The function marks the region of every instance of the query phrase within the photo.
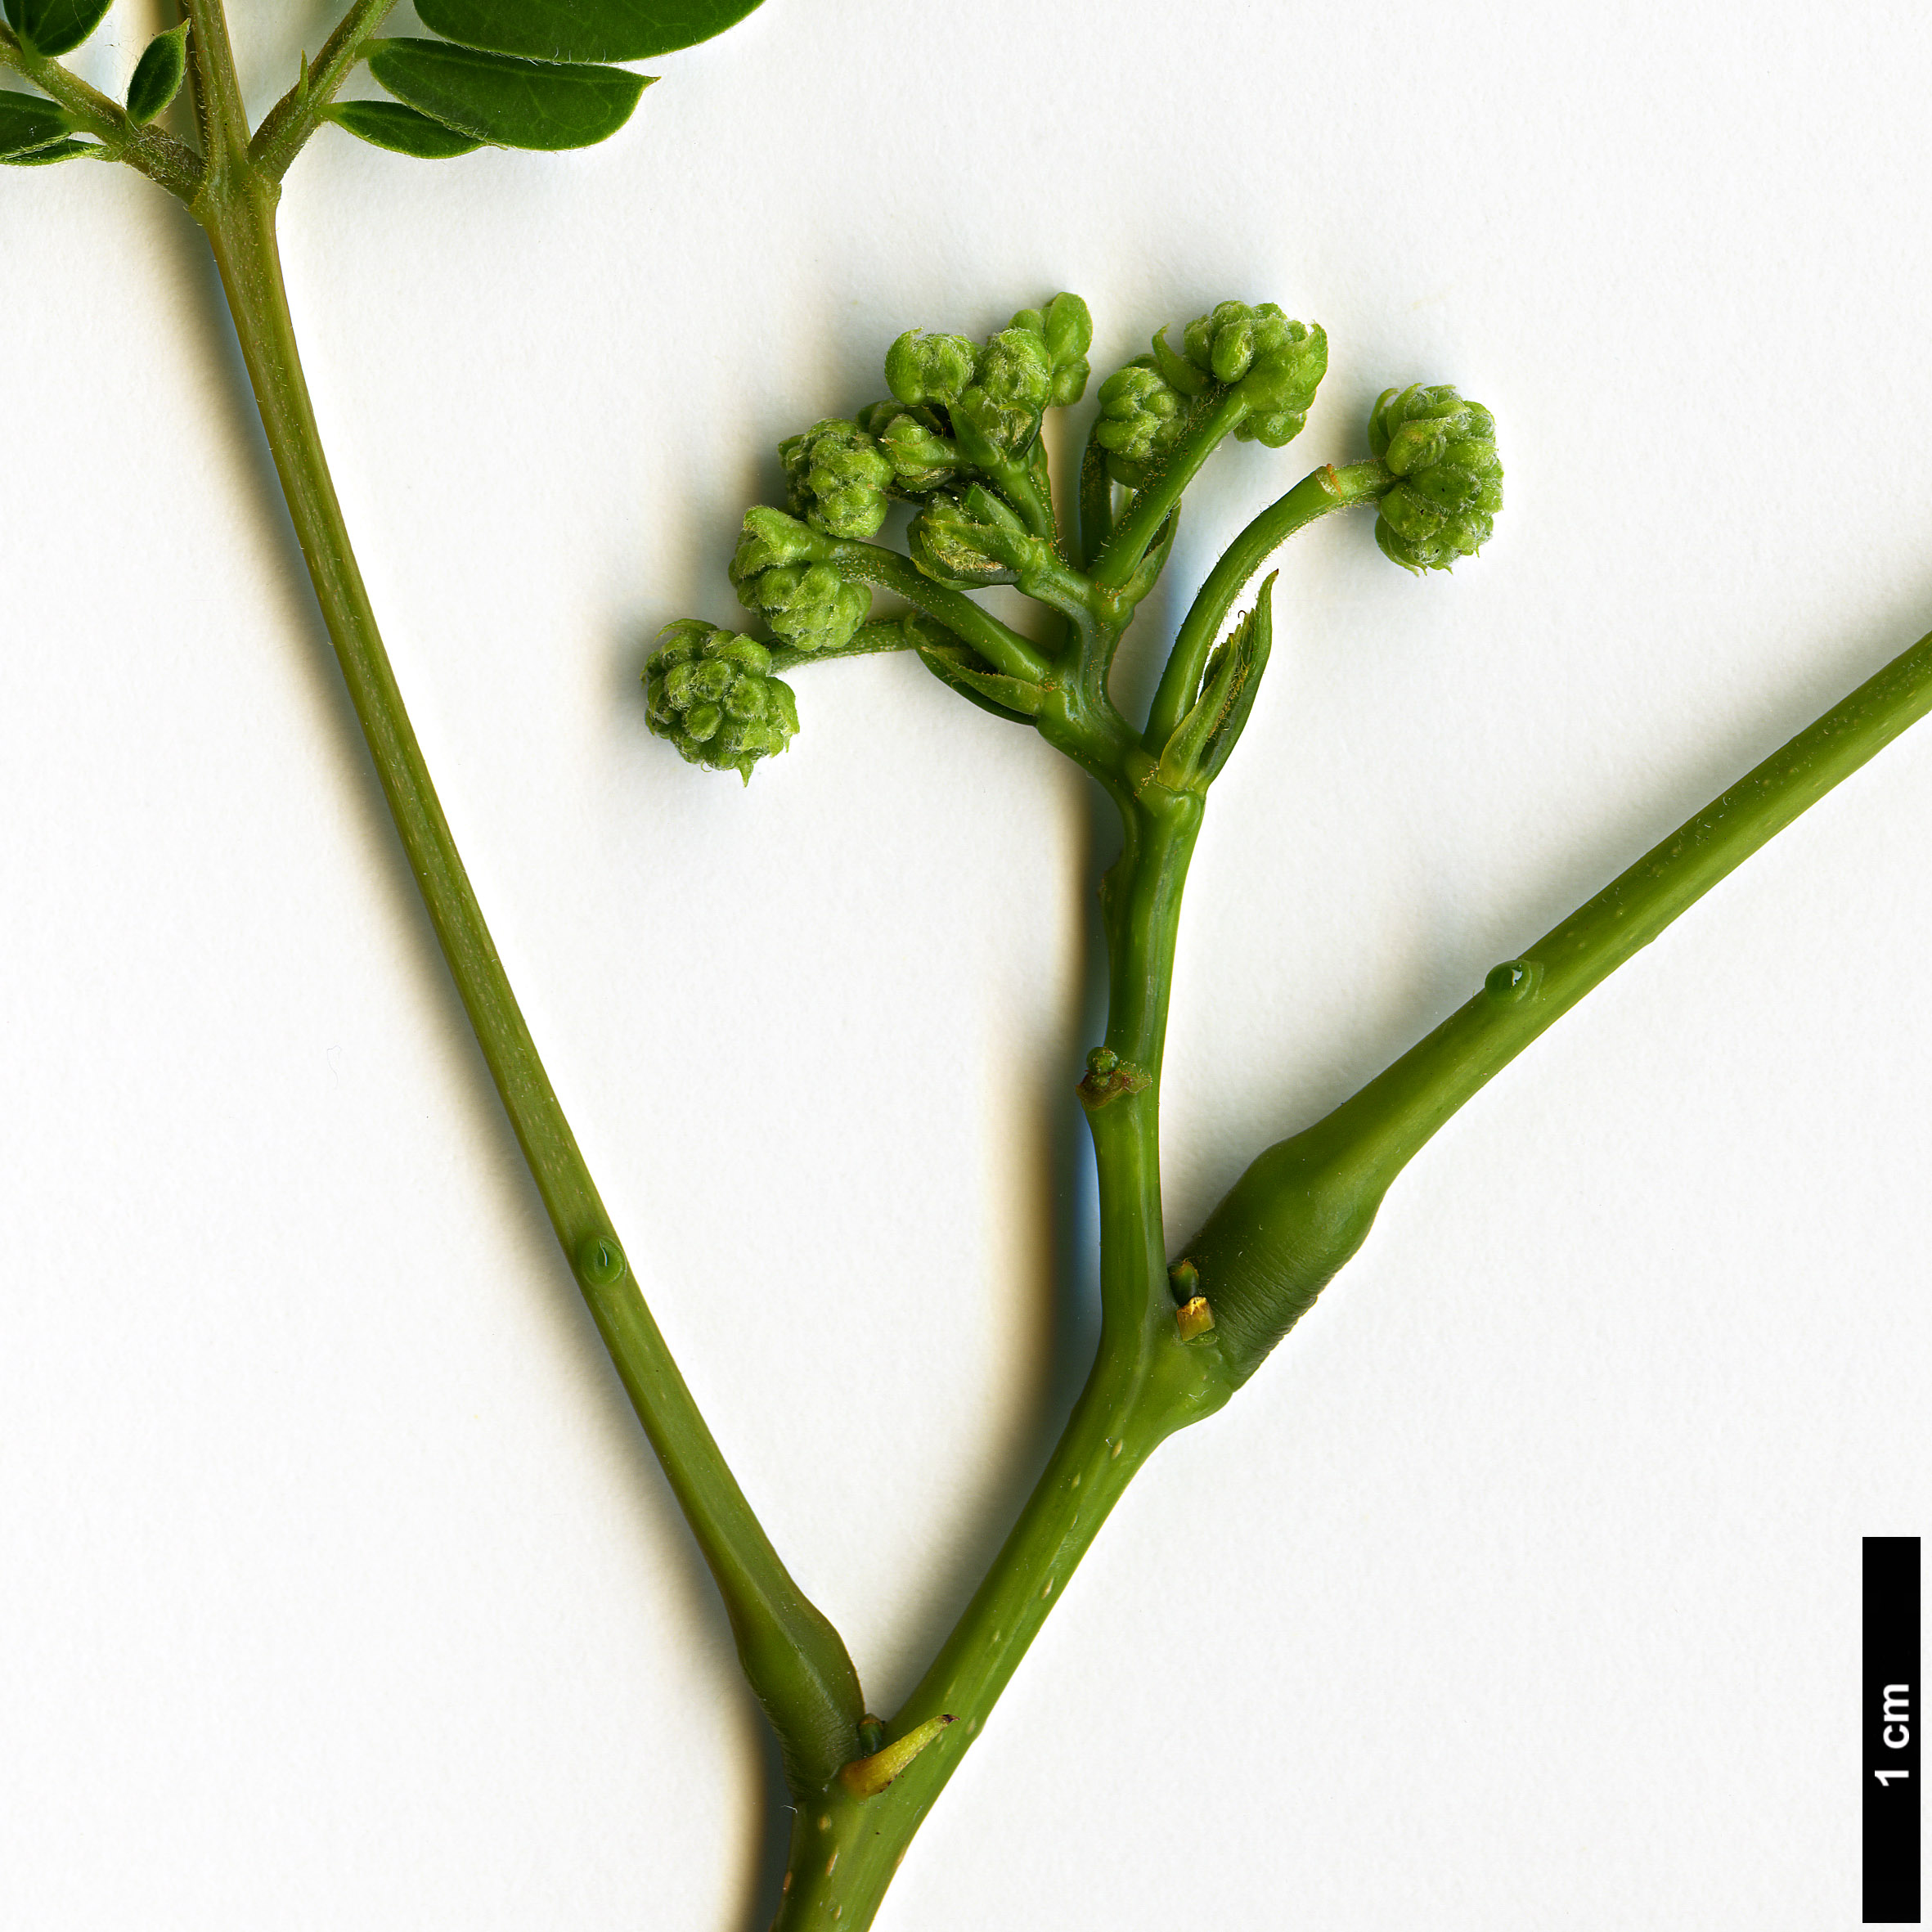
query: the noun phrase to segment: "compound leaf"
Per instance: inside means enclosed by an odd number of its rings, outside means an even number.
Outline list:
[[[156,119],[174,101],[186,74],[186,40],[189,25],[186,21],[155,38],[143,52],[130,80],[126,100],[128,118],[136,126],[145,126]]]
[[[464,46],[548,61],[600,62],[645,60],[681,49],[719,34],[753,11],[760,0],[419,0],[417,15],[426,28]]]
[[[546,64],[426,40],[398,38],[372,42],[367,65],[378,83],[411,107],[480,142],[516,148],[555,151],[591,146],[614,134],[629,118],[649,79],[600,65]]]
[[[366,142],[394,152],[420,159],[448,159],[474,152],[483,142],[398,101],[358,101],[335,103],[324,110],[325,117]]]
[[[53,58],[69,53],[83,43],[102,22],[112,0],[7,0],[7,13],[11,24],[33,51],[44,57]]]

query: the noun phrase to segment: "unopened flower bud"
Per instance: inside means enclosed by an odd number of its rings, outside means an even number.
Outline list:
[[[680,620],[665,627],[661,645],[646,663],[647,723],[653,733],[670,741],[687,761],[715,771],[735,770],[747,780],[757,760],[783,751],[799,728],[795,699],[790,687],[771,674],[771,654],[761,643],[695,620]]]
[[[1092,338],[1092,324],[1085,303],[1080,297],[1064,292],[1056,295],[1044,310],[1023,309],[1015,313],[1009,327],[1026,330],[1040,339],[1051,375],[1045,407],[1067,407],[1081,398],[1091,371],[1087,357]]]
[[[758,505],[746,510],[739,542],[729,570],[731,582],[742,591],[744,583],[769,568],[820,559],[826,549],[824,539],[796,519],[770,506]]]
[[[977,347],[967,337],[949,335],[924,335],[911,330],[896,339],[887,353],[884,367],[887,387],[901,403],[910,407],[928,402],[950,407],[973,378],[977,357]]]
[[[799,651],[811,652],[838,648],[849,642],[869,614],[872,595],[866,586],[847,583],[829,563],[777,566],[746,579],[737,586],[741,604],[760,613],[775,637]]]
[[[1022,453],[1037,437],[1041,415],[1053,393],[1054,370],[1041,335],[1026,326],[1010,326],[991,337],[978,355],[974,380],[950,407],[950,418],[965,449],[986,457],[1010,458]]]
[[[1371,452],[1388,468],[1395,480],[1382,497],[1375,536],[1385,555],[1411,571],[1450,568],[1458,558],[1475,555],[1489,537],[1503,501],[1503,468],[1495,446],[1494,420],[1485,408],[1465,400],[1449,385],[1413,385],[1404,391],[1385,391],[1372,413],[1368,429]]]
[[[833,418],[820,422],[810,430],[781,444],[779,453],[788,481],[793,509],[814,528],[840,538],[859,539],[874,536],[884,520],[893,467],[873,439],[857,423]]]
[[[1152,366],[1152,357],[1143,357],[1109,376],[1098,392],[1102,415],[1094,430],[1094,439],[1107,453],[1109,471],[1115,480],[1134,487],[1142,487],[1177,446],[1187,426],[1190,400],[1175,390]]]

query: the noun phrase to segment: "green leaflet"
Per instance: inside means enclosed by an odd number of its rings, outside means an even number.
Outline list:
[[[760,0],[419,0],[416,13],[425,28],[463,46],[551,62],[609,62],[651,58],[695,44],[723,32],[753,11]]]
[[[591,146],[615,133],[627,121],[648,79],[614,68],[591,65],[546,65],[426,40],[399,38],[373,41],[368,57],[369,70],[381,85],[411,107],[482,142],[523,149],[555,151]]]
[[[112,0],[7,0],[7,14],[11,23],[34,52],[48,58],[61,56],[77,48],[92,35],[107,12]]]
[[[127,110],[130,120],[138,127],[151,124],[173,102],[182,83],[186,71],[186,41],[189,25],[186,21],[156,37],[144,52],[130,80],[127,97]]]
[[[363,141],[391,151],[420,159],[451,159],[474,151],[483,142],[397,101],[358,101],[335,103],[324,110],[324,116]]]
[[[58,143],[70,133],[71,124],[65,113],[53,103],[39,97],[12,92],[0,92],[0,160],[14,160]]]
[[[67,138],[24,153],[0,154],[0,164],[19,166],[34,166],[50,164],[91,155],[101,155],[108,151],[99,143],[79,138]]]

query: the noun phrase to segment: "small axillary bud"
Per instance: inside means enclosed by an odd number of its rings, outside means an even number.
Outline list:
[[[622,1281],[628,1272],[627,1258],[614,1236],[604,1233],[587,1237],[577,1249],[576,1264],[578,1274],[587,1286],[600,1288],[612,1287]]]
[[[1094,1049],[1087,1057],[1087,1072],[1076,1089],[1084,1107],[1091,1112],[1123,1095],[1142,1092],[1152,1084],[1147,1072],[1122,1059],[1106,1047]]]
[[[1459,557],[1475,555],[1490,535],[1503,501],[1503,467],[1496,449],[1494,419],[1485,407],[1467,401],[1450,385],[1413,385],[1404,391],[1385,390],[1372,412],[1368,431],[1372,454],[1386,466],[1393,479],[1381,499],[1375,538],[1386,555],[1411,572],[1450,568]]]
[[[1484,985],[1485,995],[1494,1003],[1503,1005],[1518,1004],[1534,998],[1541,987],[1543,969],[1540,962],[1525,958],[1500,963],[1486,975]]]
[[[1215,1325],[1214,1315],[1205,1296],[1194,1296],[1176,1310],[1176,1327],[1179,1338],[1183,1343],[1189,1342],[1213,1330]]]
[[[925,1720],[899,1739],[841,1767],[837,1774],[839,1783],[852,1795],[865,1799],[883,1792],[955,1720],[952,1714],[944,1714]]]
[[[1215,1318],[1206,1296],[1201,1292],[1199,1271],[1193,1261],[1184,1258],[1169,1269],[1169,1285],[1176,1305],[1176,1328],[1179,1339],[1185,1344],[1215,1328]]]

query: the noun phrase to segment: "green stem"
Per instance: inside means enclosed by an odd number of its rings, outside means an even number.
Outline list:
[[[1079,565],[1090,572],[1112,536],[1113,525],[1113,485],[1107,467],[1107,453],[1091,432],[1083,451],[1079,477],[1076,528],[1079,537]]]
[[[1268,557],[1295,532],[1332,510],[1375,501],[1389,483],[1388,474],[1379,463],[1367,461],[1339,470],[1327,465],[1311,474],[1253,519],[1217,562],[1184,618],[1152,702],[1143,743],[1157,754],[1168,741],[1198,691],[1206,663],[1233,600]]]
[[[1214,1310],[1234,1374],[1244,1381],[1364,1240],[1386,1190],[1406,1163],[1459,1108],[1554,1022],[1799,815],[1932,708],[1932,636],[1919,641],[1691,819],[1525,953],[1491,973],[1484,990],[1324,1120],[1260,1155],[1184,1251]]]
[[[860,1701],[856,1677],[838,1635],[791,1580],[719,1451],[649,1313],[532,1042],[465,874],[411,728],[362,582],[322,451],[287,306],[273,225],[277,186],[239,155],[204,194],[197,209],[213,250],[265,431],[313,586],[393,817],[451,972],[555,1231],[618,1371],[725,1601],[746,1674],[779,1733],[789,1775],[805,1789],[853,1755]],[[219,140],[227,111],[218,63],[210,77],[209,124]],[[213,0],[195,0],[197,34]]]
[[[994,456],[984,465],[988,476],[1020,515],[1031,534],[1057,549],[1060,537],[1049,493],[1040,487],[1028,459],[1015,460]]]
[[[1105,894],[1112,993],[1106,1049],[1093,1057],[1081,1090],[1094,1143],[1099,1189],[1102,1330],[1094,1364],[1056,1449],[980,1588],[887,1733],[897,1741],[941,1719],[953,1719],[883,1793],[860,1798],[836,1781],[802,1805],[794,1821],[787,1876],[774,1932],[865,1932],[911,1839],[974,1739],[1085,1552],[1134,1474],[1169,1434],[1215,1411],[1232,1392],[1233,1379],[1215,1336],[1181,1341],[1167,1287],[1158,1161],[1158,1078],[1182,887],[1200,820],[1200,801],[1149,789],[1121,800],[1127,839]]]
[[[396,0],[357,0],[329,37],[314,62],[308,64],[303,80],[282,97],[264,118],[250,145],[250,157],[269,178],[279,182],[321,120],[324,112],[393,7]]]
[[[191,25],[188,43],[189,64],[204,170],[200,199],[226,185],[232,176],[246,176],[247,121],[222,0],[181,0],[182,13]],[[206,227],[206,218],[199,199],[194,210]]]
[[[1687,821],[1529,949],[1521,961],[1505,963],[1488,986],[1328,1117],[1336,1134],[1373,1148],[1375,1167],[1391,1179],[1454,1111],[1597,985],[1657,937],[1690,905],[1932,708],[1932,636],[1911,647]]]
[[[774,674],[786,675],[815,664],[854,656],[917,651],[920,644],[910,634],[905,620],[892,619],[865,622],[845,645],[807,651],[777,643],[767,644]],[[937,636],[932,641],[951,640],[957,636],[931,619]]]
[[[840,540],[833,546],[833,564],[847,581],[863,582],[896,592],[962,638],[1004,674],[1033,682],[1041,682],[1049,676],[1049,663],[1026,639],[960,591],[937,584],[920,573],[910,560],[882,546],[852,540]]]
[[[1145,550],[1196,474],[1214,451],[1249,413],[1247,402],[1236,389],[1228,389],[1197,416],[1162,470],[1139,490],[1093,565],[1092,576],[1103,587],[1119,591],[1132,578]]]

